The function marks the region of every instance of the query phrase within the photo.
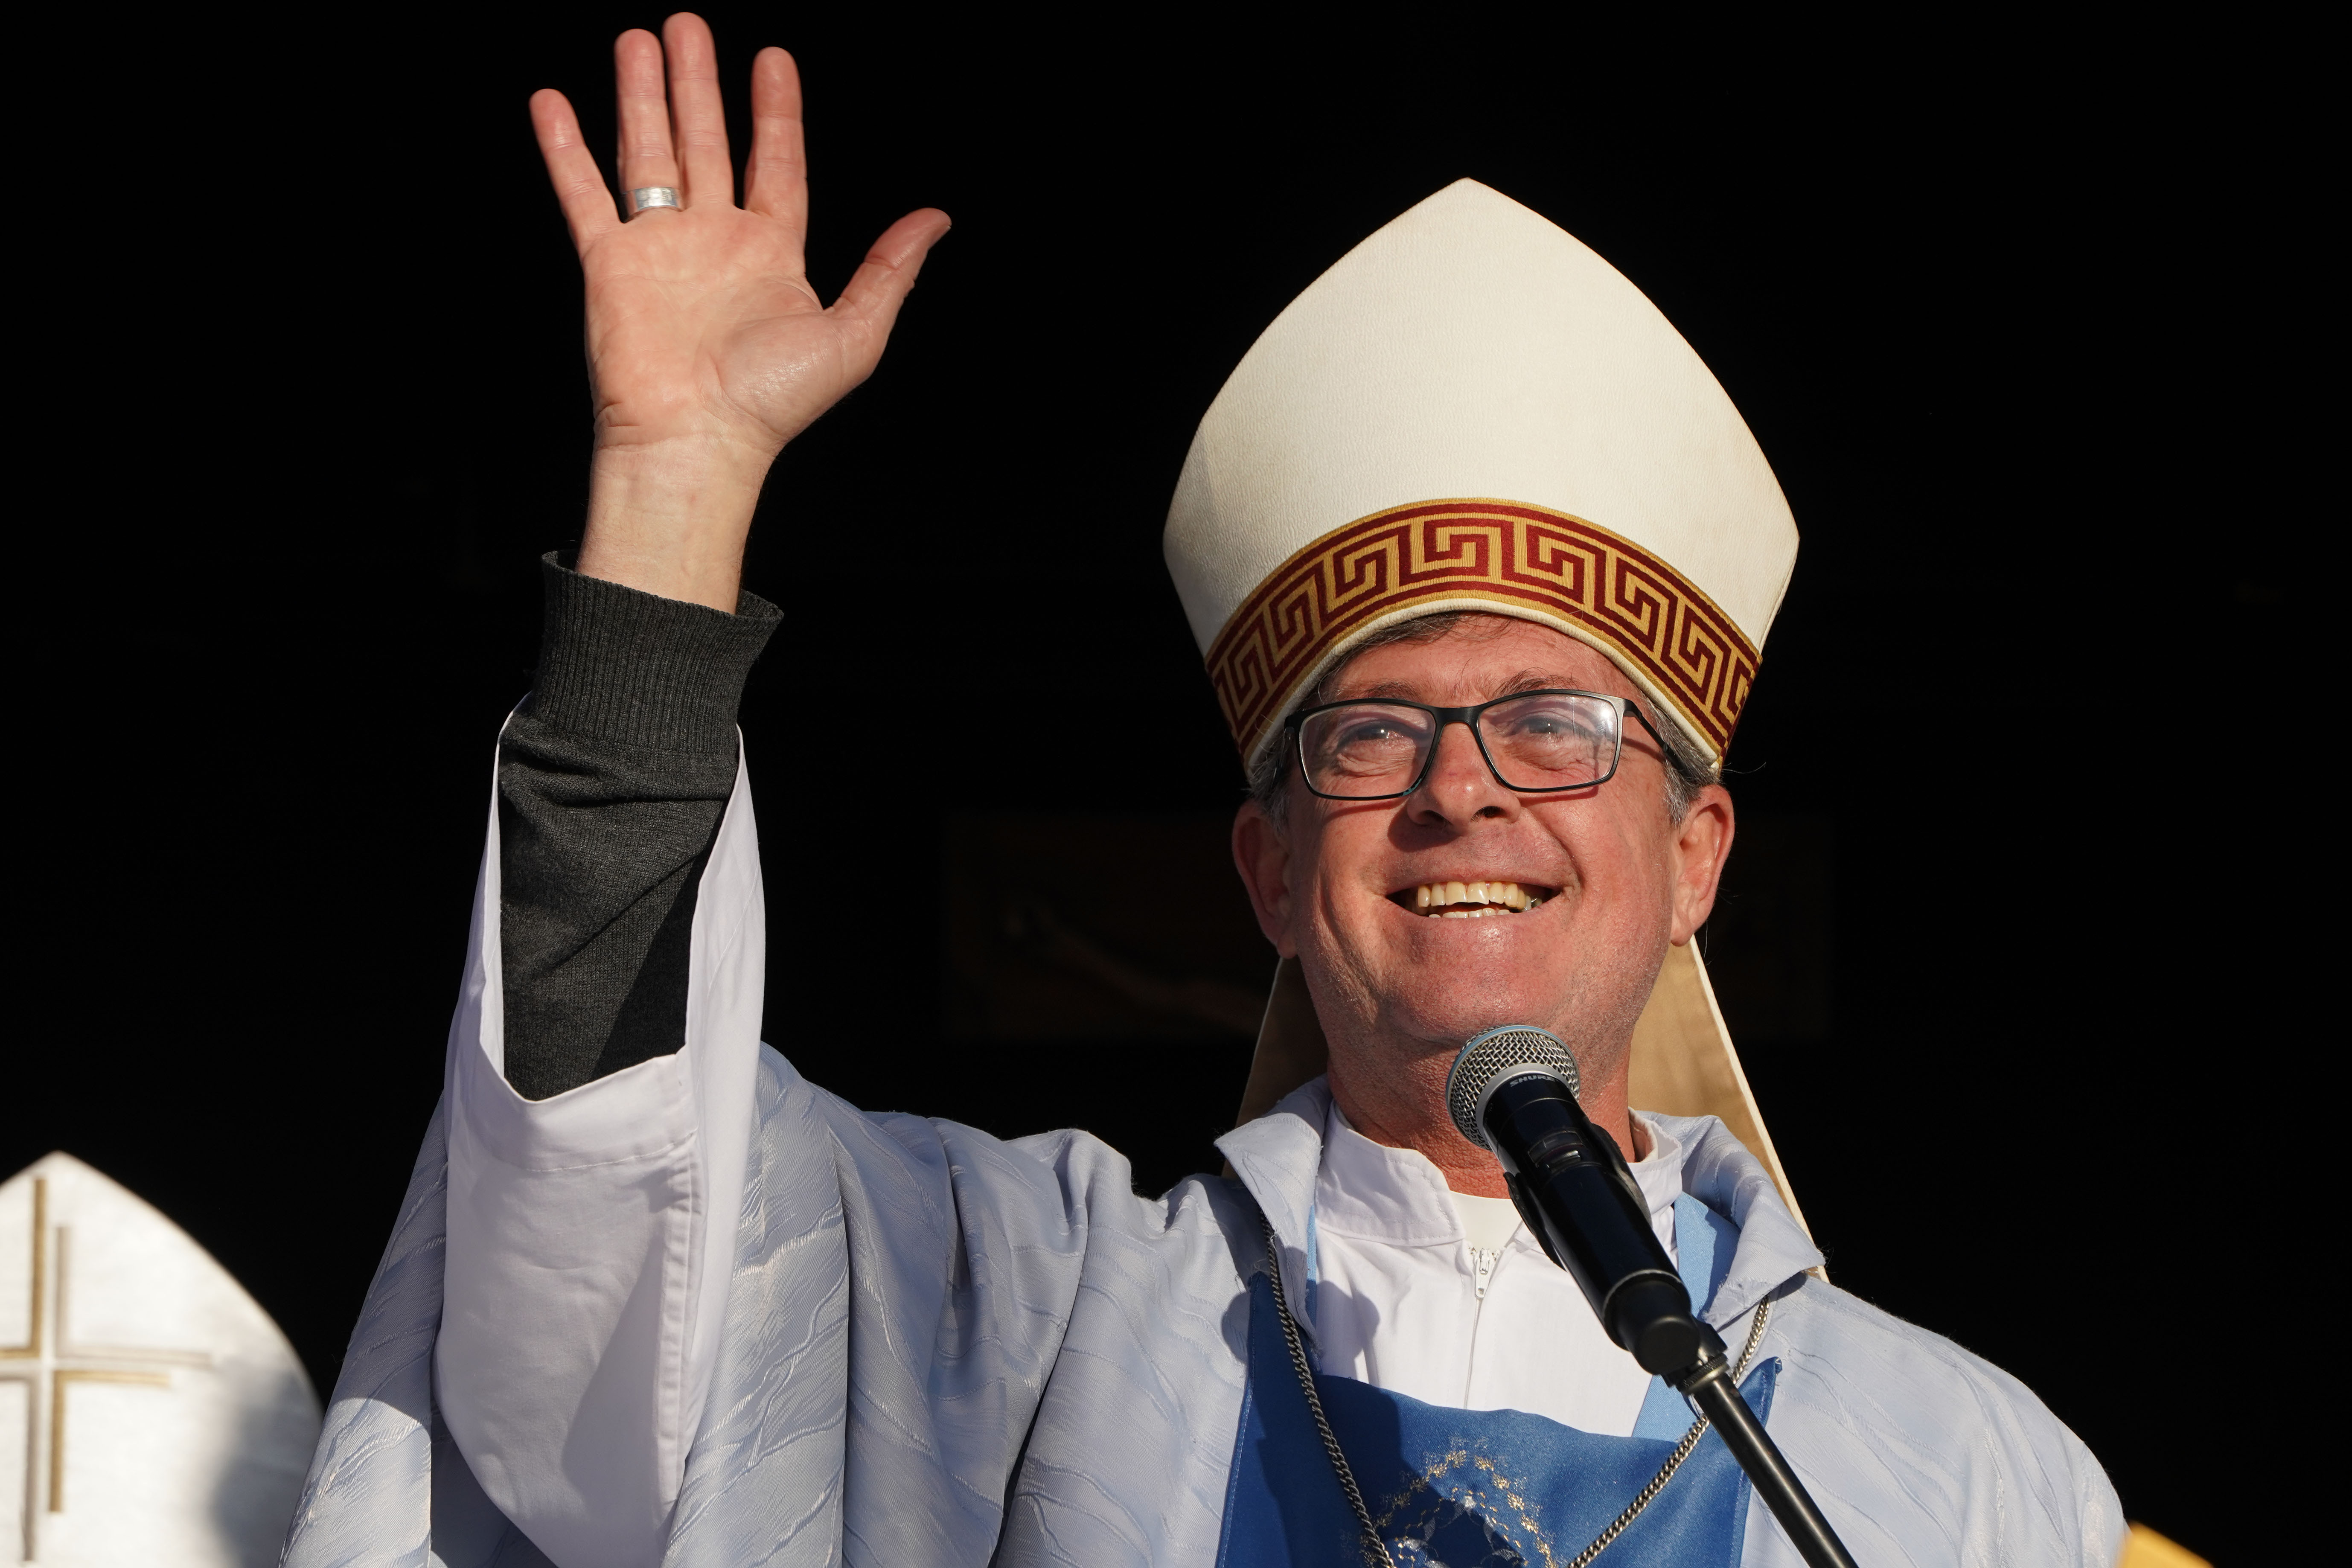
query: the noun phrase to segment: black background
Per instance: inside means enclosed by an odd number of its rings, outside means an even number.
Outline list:
[[[815,174],[812,276],[830,294],[890,218],[926,203],[955,215],[877,377],[785,453],[764,500],[747,580],[790,612],[746,704],[771,894],[770,1036],[829,1088],[1013,1133],[1076,1121],[1133,1150],[1147,1186],[1204,1163],[1241,1084],[1244,1044],[942,1038],[942,844],[959,813],[1228,812],[1239,781],[1160,555],[1159,524],[1194,421],[1258,330],[1333,258],[1414,200],[1470,174],[1558,220],[1629,275],[1687,335],[1744,411],[1787,489],[1805,542],[1732,763],[1740,808],[1811,851],[1732,881],[1756,905],[1821,886],[1828,999],[1776,1032],[1769,984],[1726,986],[1752,1079],[1838,1282],[2021,1375],[2106,1462],[2131,1513],[2215,1557],[2255,1561],[2284,1523],[2290,1407],[2272,1370],[2309,1297],[2288,1226],[2334,1113],[2313,996],[2331,882],[2324,710],[2308,696],[2322,515],[2299,466],[2319,437],[2315,217],[2293,37],[1669,26],[1640,37],[1572,20],[1275,27],[1262,13],[1171,12],[1087,22],[814,21],[750,7],[712,16],[734,89],[759,43],[793,46],[807,79]],[[26,48],[35,87],[17,185],[13,526],[20,969],[0,1108],[0,1173],[63,1146],[155,1201],[237,1273],[328,1386],[436,1091],[499,719],[530,682],[540,552],[576,539],[588,451],[576,269],[523,113],[530,89],[562,86],[607,145],[609,37],[657,15],[580,5],[543,17],[224,16],[155,31],[95,14],[52,22]],[[845,745],[841,704],[895,682],[989,687],[1025,719],[963,775],[910,790]],[[1113,721],[1150,730],[1154,768],[1108,799],[1085,766]],[[1066,899],[1152,897],[1109,864]]]

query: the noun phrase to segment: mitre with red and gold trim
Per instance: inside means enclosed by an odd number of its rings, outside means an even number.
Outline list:
[[[1480,610],[1537,621],[1595,646],[1718,763],[1737,722],[1797,552],[1796,527],[1771,469],[1738,412],[1698,356],[1641,291],[1591,250],[1538,214],[1466,178],[1419,204],[1357,246],[1287,307],[1244,355],[1200,424],[1164,531],[1167,561],[1237,746],[1254,760],[1303,694],[1360,640],[1392,622],[1443,611]]]
[[[1470,609],[1540,622],[1601,650],[1718,767],[1737,724],[1795,559],[1798,531],[1772,470],[1738,412],[1695,351],[1635,286],[1564,229],[1488,187],[1465,178],[1426,199],[1361,242],[1288,306],[1250,348],[1199,424],[1164,530],[1165,557],[1245,765],[1280,736],[1285,718],[1318,679],[1372,632],[1412,617]],[[1722,1116],[1789,1191],[1695,947],[1673,951],[1634,1039],[1633,1100],[1644,1110]],[[1324,1045],[1294,963],[1283,965],[1244,1103],[1244,1121],[1322,1068]]]

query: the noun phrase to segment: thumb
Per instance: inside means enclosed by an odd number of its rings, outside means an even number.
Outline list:
[[[856,337],[866,373],[877,360],[904,300],[911,290],[929,251],[951,227],[950,216],[937,208],[924,208],[898,219],[873,245],[860,266],[827,312]]]

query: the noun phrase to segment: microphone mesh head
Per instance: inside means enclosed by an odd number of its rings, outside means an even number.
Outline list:
[[[1563,1078],[1572,1095],[1580,1089],[1580,1074],[1576,1061],[1561,1041],[1549,1032],[1531,1026],[1505,1026],[1475,1035],[1464,1046],[1449,1073],[1445,1090],[1450,1116],[1464,1137],[1477,1147],[1488,1147],[1488,1141],[1479,1121],[1479,1113],[1490,1087],[1520,1068],[1534,1068]]]

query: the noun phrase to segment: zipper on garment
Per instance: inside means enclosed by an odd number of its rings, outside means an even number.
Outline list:
[[[1476,1298],[1483,1302],[1486,1295],[1489,1282],[1500,1256],[1500,1250],[1471,1248],[1474,1265]]]

